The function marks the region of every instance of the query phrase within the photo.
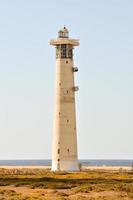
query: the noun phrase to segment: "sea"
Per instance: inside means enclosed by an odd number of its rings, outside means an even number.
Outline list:
[[[116,160],[115,158],[115,160],[99,159],[86,159],[82,160],[83,159],[79,160],[79,164],[80,163],[84,166],[133,166],[133,160],[118,160],[120,159]],[[50,160],[45,160],[41,159],[43,160],[0,160],[0,166],[51,166],[52,161]]]

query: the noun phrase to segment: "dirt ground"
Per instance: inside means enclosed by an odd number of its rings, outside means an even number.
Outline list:
[[[57,173],[50,172],[50,169],[38,168],[22,168],[17,169],[17,168],[13,169],[1,168],[0,171],[0,200],[46,200],[44,199],[53,200],[57,199],[62,200],[70,199],[71,200],[80,200],[84,199],[93,200],[133,200],[133,174],[131,170],[125,171],[127,170],[106,170],[96,169],[92,170],[88,169],[84,171],[80,172],[68,173],[67,172]]]

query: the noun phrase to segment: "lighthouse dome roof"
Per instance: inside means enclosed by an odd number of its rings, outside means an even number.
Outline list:
[[[68,29],[64,26],[63,28],[59,30],[58,35],[59,38],[69,38],[69,33]]]

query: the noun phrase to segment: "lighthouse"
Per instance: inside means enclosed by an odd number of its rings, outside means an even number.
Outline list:
[[[76,119],[75,96],[75,92],[79,89],[75,84],[74,79],[74,75],[78,70],[78,68],[74,66],[73,55],[73,51],[74,47],[79,45],[79,40],[69,38],[69,33],[68,28],[64,27],[58,32],[58,38],[50,40],[51,45],[55,46],[56,52],[56,70],[55,93],[55,104],[54,125],[53,134],[52,157],[52,171],[78,171],[79,169],[77,150],[77,138]]]

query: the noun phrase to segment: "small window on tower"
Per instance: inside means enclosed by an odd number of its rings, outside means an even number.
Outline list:
[[[72,60],[73,54],[73,48],[70,44],[68,47],[68,58],[71,58]]]
[[[60,154],[60,149],[58,149],[58,154]]]
[[[67,51],[66,46],[66,44],[62,44],[61,47],[61,58],[66,58]]]

